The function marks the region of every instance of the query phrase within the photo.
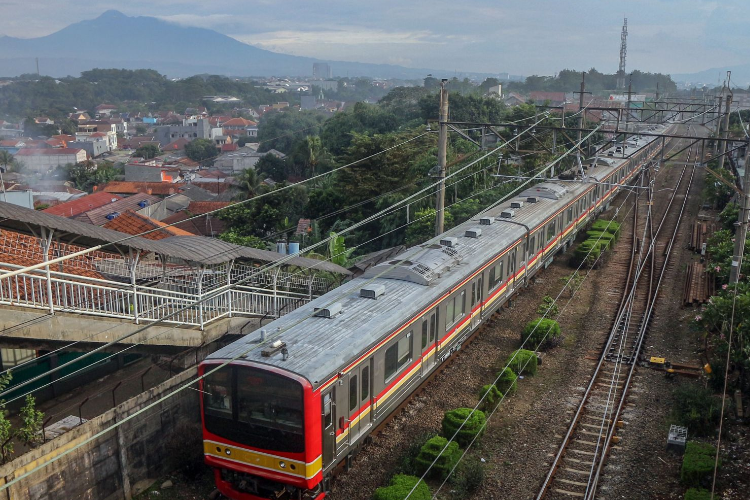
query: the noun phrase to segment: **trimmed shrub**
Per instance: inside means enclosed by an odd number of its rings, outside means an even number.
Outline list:
[[[685,454],[706,455],[711,457],[715,457],[716,449],[713,445],[696,441],[689,441],[686,445]]]
[[[686,492],[684,496],[684,500],[711,500],[711,495],[710,491],[703,489],[690,488]]]
[[[391,479],[389,486],[377,488],[373,495],[372,500],[404,500],[409,494],[416,484],[416,488],[409,498],[415,500],[431,500],[432,494],[427,484],[418,478],[413,476],[398,474]]]
[[[427,441],[422,447],[414,462],[418,474],[423,475],[434,461],[435,463],[430,470],[430,476],[437,477],[445,479],[461,457],[461,451],[457,442],[453,441],[449,443],[447,438],[437,435]],[[444,452],[438,457],[439,453],[446,447],[446,443],[448,445]]]
[[[486,420],[484,412],[477,410],[472,411],[470,408],[459,408],[445,413],[442,422],[442,435],[449,439],[455,435],[455,440],[460,446],[465,447],[478,435],[483,433]]]
[[[576,247],[571,262],[572,265],[577,266],[583,264],[591,267],[599,257],[602,251],[606,250],[606,242],[591,240],[585,240]]]
[[[614,221],[602,220],[601,219],[594,222],[591,227],[591,230],[598,231],[606,231],[616,236],[614,237],[619,237],[621,227],[620,223]]]
[[[513,370],[505,367],[502,372],[498,373],[497,378],[496,386],[499,391],[503,394],[507,395],[511,395],[515,393],[517,389],[517,376]]]
[[[586,239],[597,241],[607,242],[610,247],[613,245],[616,240],[615,235],[611,233],[603,231],[596,231],[590,230],[586,233],[588,238]]]
[[[532,351],[524,349],[519,349],[511,354],[506,362],[507,365],[516,373],[520,375],[535,375],[537,371],[538,359],[535,353]]]
[[[402,449],[402,452],[399,463],[393,473],[408,475],[422,475],[417,471],[417,467],[415,463],[417,455],[419,454],[424,443],[429,439],[435,435],[434,432],[424,431],[419,433],[411,439],[408,445]]]
[[[527,323],[522,333],[521,338],[522,343],[528,342],[527,346],[532,349],[537,349],[540,345],[559,337],[561,333],[560,327],[558,322],[554,320],[546,318],[538,318]]]
[[[703,454],[690,454],[686,453],[684,456],[680,474],[680,480],[684,485],[692,487],[699,487],[705,478],[710,477],[713,473],[715,461],[715,457]],[[719,461],[719,468],[721,465],[721,461]]]
[[[479,392],[478,396],[480,399],[484,398],[483,403],[482,403],[485,409],[491,409],[495,407],[498,402],[502,399],[503,395],[494,384],[487,384],[482,387]]]

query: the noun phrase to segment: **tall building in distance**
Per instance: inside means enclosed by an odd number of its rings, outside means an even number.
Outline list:
[[[332,72],[329,64],[325,63],[313,63],[313,79],[328,79],[332,78]]]

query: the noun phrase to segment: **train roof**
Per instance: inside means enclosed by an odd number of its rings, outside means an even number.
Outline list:
[[[294,310],[264,327],[269,337],[279,333],[278,339],[285,343],[288,351],[288,357],[285,361],[280,353],[265,358],[257,347],[260,333],[254,332],[208,356],[207,361],[233,359],[240,356],[242,360],[275,366],[301,375],[317,388],[382,339],[456,287],[467,277],[499,252],[526,234],[527,229],[543,223],[567,203],[599,181],[626,160],[614,158],[613,165],[589,166],[589,181],[565,182],[552,179],[528,188],[516,196],[443,233],[425,244],[406,249],[395,258],[368,269],[365,274],[349,281],[328,293]],[[361,288],[382,288],[383,293],[374,299],[361,297]],[[651,140],[643,140],[638,148],[645,146]],[[326,317],[318,310],[324,310],[331,317]]]

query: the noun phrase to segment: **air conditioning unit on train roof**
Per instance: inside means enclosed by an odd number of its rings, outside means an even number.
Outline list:
[[[341,313],[342,309],[342,304],[337,302],[330,305],[324,308],[314,308],[314,315],[317,317],[332,318]]]
[[[454,247],[458,244],[458,239],[455,237],[442,237],[440,241],[440,245],[448,247]]]
[[[503,210],[500,214],[500,218],[508,219],[509,218],[513,218],[515,215],[515,210],[513,209],[505,209],[507,210]]]
[[[490,217],[481,217],[479,223],[480,221],[480,225],[490,225],[494,223],[494,219]]]
[[[372,299],[376,299],[380,296],[384,295],[385,291],[385,286],[381,284],[372,284],[367,286],[360,289],[360,297],[365,298]]]
[[[527,203],[532,203],[530,204],[537,203],[538,200],[537,197],[527,197],[526,200]]]
[[[482,233],[482,229],[480,228],[473,228],[466,230],[464,236],[470,238],[475,238],[475,239],[480,237]]]
[[[511,204],[511,208],[515,209],[519,209],[523,207],[524,202],[522,201],[512,201]]]

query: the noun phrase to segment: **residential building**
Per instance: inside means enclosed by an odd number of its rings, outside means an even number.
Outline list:
[[[100,138],[90,137],[89,140],[77,141],[72,141],[67,143],[67,147],[84,149],[90,158],[95,158],[111,150],[110,146],[106,138]],[[66,147],[64,143],[62,147]]]
[[[111,104],[104,103],[99,105],[95,107],[95,114],[101,116],[109,116],[117,110],[117,107]]]
[[[188,206],[186,210],[178,212],[166,218],[161,221],[167,224],[174,224],[175,227],[193,234],[211,237],[219,236],[226,228],[225,222],[219,218],[215,211],[228,206],[231,202],[223,201],[207,201],[205,202],[191,202]]]
[[[102,226],[111,220],[128,210],[139,210],[160,201],[158,197],[148,194],[142,193],[138,193],[103,206],[82,213],[73,217],[73,219],[98,226]]]
[[[493,96],[498,98],[502,97],[502,85],[498,85],[489,87],[488,92],[488,96]]]
[[[532,91],[529,95],[530,99],[534,101],[537,104],[542,104],[548,101],[550,106],[559,106],[563,105],[566,101],[566,94],[563,92],[552,92],[536,91]]]
[[[171,167],[161,166],[163,167],[134,164],[126,164],[124,168],[126,182],[152,182],[173,183],[178,182],[181,178],[181,169],[177,167]]]
[[[119,195],[105,192],[97,192],[71,201],[66,202],[55,205],[44,210],[45,213],[70,218],[91,210],[99,208],[105,205],[113,203],[122,199]]]
[[[118,130],[117,123],[113,123],[105,120],[87,120],[89,121],[79,122],[76,134],[76,140],[82,141],[87,140],[91,137],[100,138],[107,140],[110,150],[113,150],[117,148],[117,134]]]
[[[174,194],[179,193],[180,189],[183,184],[177,183],[159,181],[155,182],[123,181],[112,181],[96,190],[126,196],[140,193],[144,193],[152,195],[167,196]],[[145,167],[149,169],[154,167]],[[155,170],[160,172],[159,168]]]
[[[166,125],[156,127],[156,138],[163,147],[179,138],[184,138],[190,141],[197,138],[206,139],[210,139],[211,128],[208,120],[203,118],[194,120],[183,120],[182,124]]]
[[[102,226],[103,227],[131,235],[141,235],[141,237],[151,240],[159,240],[175,236],[194,236],[195,234],[177,227],[171,226],[152,218],[134,211],[129,210],[115,216]]]
[[[38,173],[45,173],[56,168],[85,161],[87,158],[87,154],[85,150],[80,148],[48,148],[44,149],[30,148],[22,148],[16,153],[15,158],[22,162],[27,169],[31,172]]]

